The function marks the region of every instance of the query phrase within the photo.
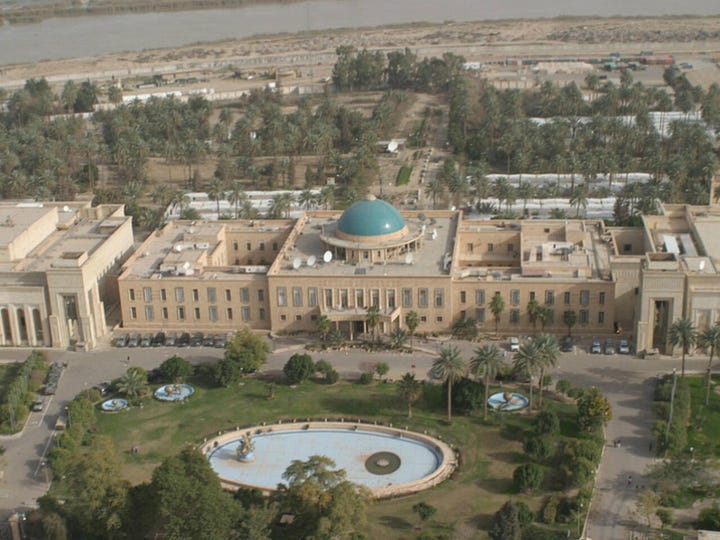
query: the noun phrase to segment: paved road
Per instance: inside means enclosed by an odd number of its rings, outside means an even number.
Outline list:
[[[600,467],[586,534],[591,540],[621,540],[626,538],[635,522],[632,516],[635,499],[643,485],[642,473],[653,460],[648,447],[650,440],[650,429],[653,423],[652,400],[653,380],[661,373],[666,373],[679,365],[679,361],[667,358],[644,360],[623,356],[590,355],[582,352],[563,355],[552,375],[555,380],[565,378],[580,386],[594,385],[607,395],[613,406],[613,418],[607,428],[607,440],[621,439],[621,447],[607,446]],[[55,421],[67,403],[82,389],[119,376],[124,373],[128,365],[138,365],[148,369],[156,367],[172,354],[179,353],[194,363],[216,361],[221,355],[223,350],[203,348],[114,349],[106,347],[89,353],[75,353],[63,351],[48,351],[49,360],[67,363],[56,394],[42,413],[33,413],[20,437],[0,439],[0,444],[6,447],[5,457],[7,464],[4,481],[0,481],[0,518],[19,508],[31,508],[47,488],[45,470],[41,465],[44,454],[51,443]],[[369,355],[361,351],[314,353],[314,359],[327,359],[345,377],[357,374],[367,361],[386,361],[391,367],[388,377],[396,378],[413,368],[420,378],[426,375],[432,363],[438,344],[416,343],[423,350],[414,354],[385,353]],[[296,341],[280,339],[273,343],[273,351],[264,371],[279,371],[292,353],[301,348]],[[27,356],[27,351],[3,350],[0,361],[21,359]],[[701,358],[689,358],[688,370],[702,371],[707,361]],[[468,358],[476,345],[460,342],[459,346]]]

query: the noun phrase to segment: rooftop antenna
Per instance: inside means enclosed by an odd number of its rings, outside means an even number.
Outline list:
[[[313,255],[312,255],[307,259],[306,263],[308,267],[314,267],[317,261],[316,257]]]
[[[298,257],[296,257],[295,259],[294,257],[292,264],[292,268],[296,270],[300,268],[302,264],[302,260]]]
[[[328,263],[332,261],[333,256],[331,251],[329,250],[328,250],[324,252],[323,257],[323,261],[326,263]]]
[[[411,252],[410,252],[406,254],[404,261],[406,265],[410,265],[413,263],[414,259],[414,254]]]

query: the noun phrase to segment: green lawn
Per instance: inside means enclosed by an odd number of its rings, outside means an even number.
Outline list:
[[[686,380],[691,390],[691,411],[690,428],[688,432],[688,447],[694,448],[697,454],[700,455],[720,457],[720,395],[712,389],[719,384],[716,378],[713,382],[711,388],[709,405],[705,407],[705,391],[707,378],[703,377],[687,377]]]
[[[134,483],[148,479],[152,471],[164,458],[177,452],[187,443],[198,443],[222,430],[282,420],[313,418],[362,418],[427,432],[461,448],[462,465],[450,480],[435,488],[417,495],[373,504],[369,511],[370,525],[369,538],[405,538],[416,534],[412,529],[420,523],[411,510],[413,504],[423,500],[438,508],[438,512],[422,530],[441,533],[451,526],[469,532],[489,528],[493,515],[508,498],[525,501],[532,509],[539,509],[544,495],[528,496],[512,494],[512,472],[524,459],[522,447],[523,433],[530,428],[530,417],[524,413],[494,414],[487,423],[475,416],[456,416],[448,427],[440,385],[425,385],[423,398],[413,407],[413,419],[408,420],[405,405],[397,398],[395,385],[376,382],[367,386],[343,381],[331,386],[307,382],[294,389],[277,383],[274,399],[268,399],[268,382],[248,378],[239,388],[215,388],[196,378],[196,392],[187,403],[164,403],[148,398],[143,405],[121,413],[99,414],[97,431],[113,438],[124,459],[124,476]],[[564,435],[573,435],[570,420],[575,414],[574,405],[552,403],[563,420]],[[128,452],[134,445],[141,449],[137,455]]]

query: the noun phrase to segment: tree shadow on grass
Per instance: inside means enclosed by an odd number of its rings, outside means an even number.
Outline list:
[[[480,488],[490,493],[497,494],[504,494],[509,495],[513,490],[513,484],[512,480],[504,478],[484,478],[477,481],[476,485]]]
[[[345,398],[338,396],[328,396],[324,397],[319,401],[322,407],[337,414],[346,415],[353,417],[379,416],[392,411],[402,410],[402,404],[400,404],[395,396],[385,395],[375,395],[372,400],[361,398]]]
[[[394,529],[398,529],[409,530],[413,528],[413,525],[405,519],[395,516],[386,515],[380,517],[379,520],[380,523],[385,526]]]

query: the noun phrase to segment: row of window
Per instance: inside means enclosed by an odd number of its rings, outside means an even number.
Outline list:
[[[217,302],[218,295],[216,287],[208,287],[205,291],[206,301],[210,303]],[[249,288],[245,287],[238,290],[238,299],[242,304],[250,303],[250,292]],[[144,302],[149,303],[153,301],[153,291],[151,287],[142,287],[142,297]],[[174,290],[174,297],[176,302],[180,303],[185,301],[185,289],[177,286]],[[192,288],[191,293],[192,302],[200,302],[200,289]],[[224,289],[224,295],[225,301],[229,302],[233,301],[233,291],[230,289]],[[263,303],[265,298],[264,289],[257,289],[257,300]],[[136,293],[134,288],[128,289],[129,301],[136,301]],[[167,290],[163,288],[159,292],[159,297],[162,302],[167,301]]]
[[[307,292],[307,307],[317,307],[319,299],[317,295],[322,294],[323,306],[327,308],[335,307],[344,308],[355,307],[366,307],[366,289],[349,289],[345,288],[339,289],[308,287]],[[431,289],[421,288],[417,290],[417,308],[429,308]],[[292,307],[303,307],[303,289],[299,287],[292,287],[290,291],[291,295]],[[444,305],[445,289],[437,288],[432,291],[433,307],[441,309]],[[397,307],[395,289],[386,289],[384,293],[384,304],[389,310]],[[369,306],[382,307],[381,289],[369,289]],[[413,308],[413,289],[405,288],[402,291],[402,307],[407,308]],[[278,287],[276,300],[279,307],[288,306],[288,291],[286,287]]]
[[[216,322],[220,320],[220,316],[221,310],[216,306],[209,306],[207,309],[207,320],[211,322]],[[156,318],[155,308],[151,304],[144,306],[144,321],[154,321]],[[185,306],[177,306],[175,309],[175,316],[178,321],[182,321],[187,320],[187,312]],[[240,309],[240,320],[247,322],[251,321],[251,310],[249,306],[242,306]],[[189,312],[193,315],[193,320],[198,321],[203,320],[203,315],[200,307],[195,307]],[[234,308],[228,307],[224,311],[224,321],[233,321],[235,316]],[[160,310],[160,316],[161,320],[169,320],[169,309],[163,306]],[[134,305],[130,309],[130,317],[133,321],[138,319],[138,310]],[[258,313],[258,320],[264,321],[266,317],[265,308],[259,308]]]
[[[264,251],[266,246],[265,241],[260,241],[258,245],[259,251]],[[234,251],[239,251],[240,246],[238,241],[233,241],[233,247]],[[249,251],[253,250],[251,241],[246,241],[246,250]],[[272,246],[272,250],[277,252],[278,248],[278,243],[273,241]]]
[[[581,290],[579,294],[579,305],[586,306],[590,304],[590,290]],[[477,289],[475,292],[475,305],[484,305],[486,301],[485,289]],[[520,305],[520,290],[513,288],[510,292],[510,305],[516,306]],[[555,290],[545,290],[544,301],[545,305],[555,305]],[[572,301],[572,296],[571,292],[567,291],[563,293],[563,301],[564,305],[571,305]],[[605,305],[606,301],[606,292],[598,292],[598,305]],[[460,290],[460,303],[463,304],[467,303],[467,291]],[[529,301],[537,300],[535,291],[529,292]]]
[[[578,323],[582,325],[589,324],[590,322],[590,311],[582,309],[578,311]],[[509,309],[509,322],[512,324],[519,324],[521,315],[521,310],[517,309]],[[474,313],[476,322],[481,324],[486,322],[486,308],[476,308]],[[605,324],[605,312],[600,310],[597,314],[597,324]],[[545,324],[554,324],[554,311],[551,309],[549,318]],[[466,319],[468,315],[467,310],[460,310],[460,319]]]
[[[466,243],[466,251],[471,254],[474,253],[475,248],[476,244],[472,243]],[[507,253],[511,254],[515,254],[515,245],[509,242],[506,246]],[[495,252],[495,245],[492,243],[487,243],[487,253],[491,253]]]

